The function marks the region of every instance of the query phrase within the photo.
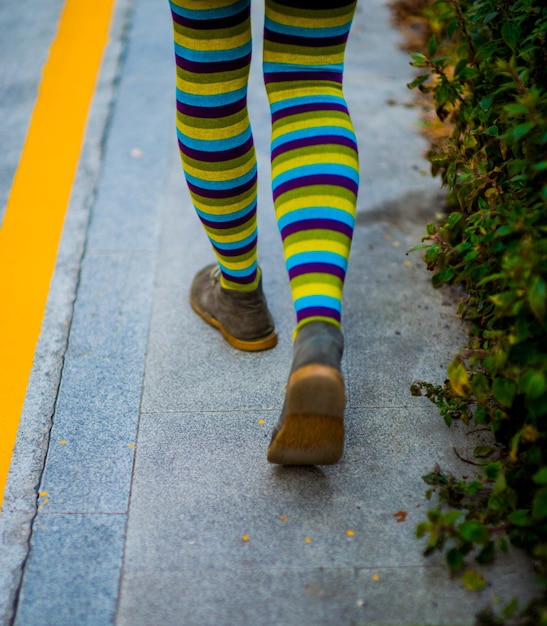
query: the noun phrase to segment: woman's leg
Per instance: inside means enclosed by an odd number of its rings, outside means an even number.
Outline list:
[[[272,116],[272,181],[275,209],[284,247],[285,256],[297,318],[297,331],[310,321],[322,320],[340,327],[342,291],[351,244],[359,179],[357,143],[342,89],[344,52],[356,4],[354,0],[332,0],[319,3],[320,8],[302,8],[314,4],[304,0],[266,0],[266,16],[264,42],[264,75]]]
[[[342,90],[344,52],[355,8],[355,0],[327,0],[319,3],[320,8],[309,8],[313,3],[308,0],[267,0],[264,42],[264,77],[272,115],[272,184],[275,208],[283,245],[297,320],[293,356],[283,409],[273,432],[267,459],[278,464],[330,464],[338,461],[343,453],[344,434],[345,385],[341,372],[341,361],[344,344],[341,329],[341,300],[353,232],[359,177],[359,171],[356,139]]]
[[[276,345],[276,332],[261,289],[260,270],[257,263],[257,165],[247,106],[247,89],[251,57],[250,0],[170,0],[173,21],[177,74],[177,130],[182,164],[194,206],[213,247],[218,264],[205,268],[197,274],[192,285],[190,299],[193,309],[206,321],[220,330],[230,345],[243,350],[263,350]]]
[[[243,291],[254,290],[258,284],[256,211],[257,183],[256,159],[246,101],[251,55],[250,0],[170,0],[173,21],[177,72],[177,130],[183,167],[194,206],[210,240],[221,270],[221,283],[224,288]]]

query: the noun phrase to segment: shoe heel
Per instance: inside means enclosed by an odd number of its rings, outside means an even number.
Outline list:
[[[339,372],[331,367],[319,365],[309,365],[298,369],[290,377],[286,395],[285,414],[283,424],[269,446],[267,458],[269,462],[286,465],[325,465],[337,463],[343,454],[344,442],[344,427],[345,391],[343,378]]]

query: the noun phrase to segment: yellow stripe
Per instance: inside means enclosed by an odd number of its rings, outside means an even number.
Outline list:
[[[205,51],[224,51],[234,49],[244,45],[250,40],[246,30],[241,34],[239,33],[233,36],[219,37],[207,37],[203,39],[198,39],[193,37],[189,37],[180,33],[174,32],[174,39],[175,43],[190,50]]]
[[[277,128],[273,128],[272,133],[272,141],[292,132],[306,129],[306,130],[314,128],[323,128],[326,122],[322,119],[312,119],[306,122],[300,121],[286,124]],[[347,118],[338,119],[330,118],[329,121],[329,126],[336,128],[342,128],[348,130],[353,131],[353,127],[351,121]]]
[[[312,14],[310,9],[310,16],[286,14],[275,9],[273,3],[266,4],[266,15],[275,22],[285,25],[306,28],[329,28],[337,26],[342,26],[347,24],[351,21],[353,13],[353,5],[350,11],[345,12],[337,16],[331,14],[330,16],[321,18],[315,13]]]
[[[28,132],[12,187],[0,235],[0,411],[0,508],[2,503],[14,444],[54,267],[65,214],[68,204],[82,145],[88,112],[109,30],[114,0],[66,0],[56,35],[45,66]]]
[[[176,123],[178,130],[186,137],[206,141],[217,140],[217,141],[230,139],[244,133],[249,128],[249,120],[245,118],[239,122],[223,128],[198,128],[185,124],[182,120],[178,119]]]
[[[339,255],[347,259],[349,255],[349,245],[344,244],[331,240],[298,241],[294,243],[290,243],[290,237],[286,237],[284,251],[286,261],[288,260],[293,256],[305,252],[331,252]]]
[[[255,166],[254,162],[250,160],[247,164],[244,164],[236,168],[225,170],[212,170],[193,167],[184,162],[184,170],[189,174],[203,180],[218,182],[223,182],[232,180],[248,174]],[[233,210],[232,206],[230,206],[230,212],[234,211]]]
[[[276,216],[277,220],[289,213],[304,208],[325,206],[342,210],[351,215],[355,215],[355,203],[341,197],[333,195],[321,194],[323,195],[314,195],[297,197],[285,202],[279,201],[276,205]]]
[[[291,290],[293,299],[297,300],[304,297],[318,295],[329,296],[341,300],[342,298],[342,284],[340,280],[338,285],[334,285],[329,283],[311,279],[312,282],[296,286],[291,283]]]
[[[321,98],[325,96],[332,96],[340,99],[342,93],[342,89],[340,85],[331,81],[322,80],[324,81],[317,81],[319,84],[306,85],[300,84],[296,81],[291,81],[276,83],[269,83],[266,87],[267,94],[270,104],[278,103],[294,97],[307,97],[312,100],[316,98]],[[290,86],[286,87],[287,83]]]
[[[277,50],[269,50],[265,47],[263,54],[264,62],[281,63],[289,65],[306,65],[310,67],[342,64],[344,61],[344,49],[340,52],[329,54],[322,53],[320,57],[316,54],[308,54],[289,52],[281,52]]]
[[[245,87],[247,83],[247,77],[241,77],[231,78],[228,80],[214,81],[210,83],[192,83],[178,76],[176,77],[176,86],[179,91],[193,95],[199,95],[218,96],[231,93]],[[222,84],[222,90],[220,87]]]

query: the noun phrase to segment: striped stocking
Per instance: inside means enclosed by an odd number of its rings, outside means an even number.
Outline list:
[[[343,63],[345,47],[355,8],[355,1],[331,0],[331,8],[323,9],[326,3],[319,3],[320,9],[294,8],[311,4],[303,0],[266,0],[266,16],[264,40],[264,75],[272,116],[272,183],[274,200],[297,317],[297,332],[306,322],[322,320],[340,326],[342,292],[353,232],[359,173],[356,139],[342,90]]]
[[[256,218],[257,172],[255,152],[246,102],[251,53],[250,0],[170,0],[173,22],[177,71],[177,130],[183,167],[194,206],[210,240],[221,270],[221,284],[224,288],[245,291],[255,290],[260,277],[257,261],[257,222]]]

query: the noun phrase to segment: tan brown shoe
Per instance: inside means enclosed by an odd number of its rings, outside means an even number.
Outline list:
[[[220,283],[220,272],[217,264],[211,264],[202,269],[196,275],[192,284],[190,294],[190,303],[194,311],[208,323],[219,330],[230,345],[240,350],[249,351],[259,351],[273,348],[277,343],[277,333],[263,293],[261,279],[256,290],[249,292],[242,292],[223,289]]]
[[[267,456],[269,462],[285,465],[325,465],[337,463],[343,454],[344,442],[344,413],[346,400],[344,380],[341,373],[341,361],[344,345],[342,332],[334,325],[324,322],[310,322],[299,331],[294,346],[294,354],[283,407],[279,420],[274,428]]]

